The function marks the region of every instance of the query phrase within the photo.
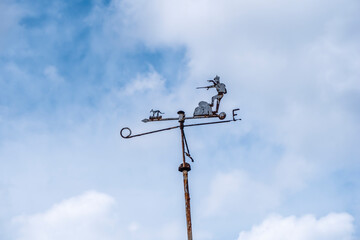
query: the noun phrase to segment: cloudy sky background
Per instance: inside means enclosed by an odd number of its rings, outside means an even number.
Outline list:
[[[182,178],[177,168],[181,161],[179,130],[127,140],[120,138],[119,130],[127,125],[135,133],[173,125],[177,123],[141,123],[141,119],[148,117],[150,108],[160,109],[172,118],[180,108],[190,116],[200,100],[210,101],[216,90],[195,90],[218,73],[229,91],[222,101],[221,111],[229,113],[239,106],[242,122],[185,129],[194,161],[189,175],[194,237],[199,240],[222,239],[247,240],[351,240],[360,238],[360,160],[360,2],[356,0],[285,1],[243,0],[168,0],[20,1],[0,0],[0,240],[82,239],[171,240],[185,239],[186,234]]]

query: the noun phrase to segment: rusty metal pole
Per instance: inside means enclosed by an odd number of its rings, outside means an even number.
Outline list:
[[[186,212],[187,230],[188,240],[192,240],[193,239],[192,234],[191,214],[190,211],[190,197],[188,183],[188,171],[185,170],[181,173],[183,173],[184,186],[185,200]]]
[[[178,112],[179,116],[179,120],[181,133],[182,151],[182,157],[183,163],[181,164],[180,165],[178,170],[183,173],[184,190],[185,198],[186,217],[187,227],[187,232],[188,240],[192,240],[192,226],[191,222],[190,201],[190,196],[188,182],[188,173],[191,169],[190,164],[185,161],[184,137],[184,128],[185,114],[182,110]]]

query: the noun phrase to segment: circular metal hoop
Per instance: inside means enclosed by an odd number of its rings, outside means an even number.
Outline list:
[[[126,127],[125,127],[121,129],[120,132],[121,137],[126,138],[130,138],[131,137],[131,133],[132,133],[130,128]],[[128,130],[129,131],[128,135],[123,135],[123,131],[125,130]]]

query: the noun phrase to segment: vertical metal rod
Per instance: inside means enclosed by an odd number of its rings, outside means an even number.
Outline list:
[[[185,156],[184,140],[184,121],[180,121],[181,138],[182,148],[182,153],[183,167],[186,167]]]
[[[187,227],[187,232],[188,240],[192,240],[192,227],[191,220],[190,203],[190,197],[188,183],[188,171],[184,170],[183,173],[184,186],[185,200],[186,213]]]
[[[184,189],[185,201],[186,214],[187,230],[187,234],[188,240],[193,240],[192,233],[191,215],[190,208],[190,196],[188,182],[188,173],[191,169],[190,164],[186,163],[185,159],[184,138],[184,128],[185,114],[182,110],[178,112],[179,116],[179,120],[181,133],[182,151],[182,158],[183,162],[180,166],[179,169],[183,174]]]

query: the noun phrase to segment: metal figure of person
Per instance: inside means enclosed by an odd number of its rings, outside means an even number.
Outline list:
[[[212,112],[215,114],[218,112],[220,104],[220,102],[224,94],[228,93],[227,92],[225,84],[221,83],[220,82],[220,78],[217,74],[213,80],[208,80],[208,82],[212,82],[213,84],[214,85],[203,87],[198,87],[198,89],[201,88],[206,88],[207,90],[211,88],[215,88],[216,89],[218,94],[212,97],[212,100],[210,106],[213,107],[214,105],[215,100],[217,100],[216,103],[216,110]]]

